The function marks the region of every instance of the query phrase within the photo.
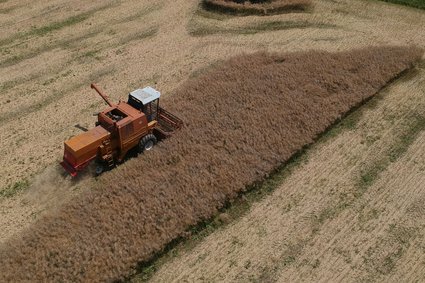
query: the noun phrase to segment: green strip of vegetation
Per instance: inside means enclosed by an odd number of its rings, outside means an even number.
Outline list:
[[[130,42],[149,38],[154,36],[158,33],[159,29],[159,27],[158,26],[154,26],[136,33],[130,34],[122,38],[119,42],[120,42],[118,46],[121,45],[126,44]]]
[[[33,36],[43,36],[51,32],[65,28],[79,23],[84,21],[97,12],[110,8],[118,4],[114,2],[102,6],[94,9],[65,19],[61,21],[54,22],[44,26],[36,28],[26,32],[17,33],[11,36],[0,41],[0,46],[2,45],[9,44],[19,39],[26,38]]]
[[[115,20],[107,25],[102,25],[98,26],[93,30],[76,38],[61,40],[48,45],[44,45],[37,48],[26,53],[18,54],[8,58],[5,60],[0,62],[0,67],[7,67],[18,63],[24,60],[32,58],[42,53],[58,48],[68,48],[79,44],[84,40],[95,36],[104,31],[108,25],[120,24],[136,20],[142,20],[142,18],[152,12],[156,11],[162,7],[162,2],[161,5],[156,4],[148,7],[134,14],[121,19]],[[57,22],[25,33],[15,35],[5,40],[0,40],[0,45],[11,42],[17,39],[27,37],[31,35],[44,35],[48,33],[83,21],[96,12],[105,9],[114,4],[112,4],[67,19],[61,22]],[[137,34],[133,34],[120,41],[120,44],[126,43],[133,40],[136,40],[153,36],[158,32],[158,27],[150,27],[147,31],[143,31]],[[10,83],[5,86],[0,86],[0,93],[16,85],[18,83]],[[9,54],[12,52],[5,47],[0,49],[0,53]],[[89,57],[96,54],[87,54]]]
[[[138,21],[143,20],[143,17],[154,12],[159,10],[163,8],[164,4],[164,1],[155,1],[152,5],[145,7],[139,11],[134,14],[128,16],[123,18],[116,21],[117,24],[135,21]]]
[[[53,43],[48,45],[44,45],[37,48],[26,53],[15,55],[5,60],[0,62],[0,67],[7,67],[18,63],[24,60],[32,58],[41,54],[42,53],[52,50],[56,48],[68,48],[74,43],[79,43],[85,39],[93,37],[102,32],[102,30],[96,30],[75,38],[68,39],[61,41],[57,41]],[[1,88],[0,88],[0,91],[6,90]]]
[[[44,36],[50,32],[64,28],[81,22],[87,19],[94,12],[88,12],[68,18],[62,21],[55,22],[48,25],[37,28],[33,28],[32,30],[26,32],[18,33],[0,41],[0,45],[9,44],[18,39],[27,38],[31,36]]]
[[[201,4],[196,11],[195,14],[195,16],[202,17],[202,18],[215,20],[222,21],[231,18],[232,16],[226,14],[213,12],[211,11],[205,10],[203,7],[202,9]]]
[[[88,85],[93,81],[97,81],[101,78],[110,75],[116,71],[114,66],[108,66],[106,68],[94,71],[93,73],[89,74],[87,78],[81,82],[77,84],[72,85],[69,87],[57,93],[54,93],[46,97],[40,101],[36,103],[19,109],[19,111],[15,111],[6,115],[0,115],[0,122],[5,123],[10,120],[15,118],[19,115],[23,113],[27,115],[34,112],[38,111],[57,101],[62,97],[71,93]]]
[[[312,27],[319,28],[331,28],[336,26],[325,24],[321,24],[304,21],[273,21],[269,22],[264,22],[252,25],[241,27],[227,28],[216,26],[210,25],[206,25],[200,22],[196,23],[191,23],[191,26],[189,28],[189,34],[193,36],[203,36],[215,34],[254,34],[262,32],[284,30],[288,29],[303,28],[308,28]]]
[[[388,166],[392,163],[396,161],[407,151],[410,146],[415,140],[421,131],[425,130],[425,117],[418,114],[412,114],[412,116],[407,119],[408,123],[406,130],[402,131],[401,135],[394,138],[394,143],[386,154],[362,171],[358,182],[359,192],[360,194],[373,184],[378,178],[381,173],[386,170]]]
[[[407,251],[411,245],[413,240],[420,236],[418,227],[409,226],[403,223],[396,223],[394,224],[390,224],[383,235],[379,237],[375,244],[368,249],[363,257],[362,257],[366,273],[362,278],[359,278],[359,282],[372,282],[379,281],[380,276],[390,274],[396,266],[399,260]]]
[[[12,197],[25,190],[29,187],[29,181],[27,180],[22,180],[8,186],[0,191],[0,199],[4,198],[8,198]]]
[[[412,7],[421,9],[425,9],[425,1],[423,0],[380,0],[382,1],[397,4],[404,5]]]
[[[53,31],[62,29],[63,28],[74,25],[83,21],[89,18],[89,17],[94,13],[90,11],[79,15],[73,16],[62,21],[52,23],[48,25],[39,28],[35,28],[25,34],[25,36],[32,36],[34,35],[39,36],[43,36]]]

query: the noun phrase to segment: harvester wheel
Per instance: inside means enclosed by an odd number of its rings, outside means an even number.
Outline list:
[[[95,171],[95,175],[98,176],[102,174],[105,170],[105,168],[103,164],[97,164],[96,167]]]
[[[142,152],[151,150],[153,147],[157,142],[157,141],[156,137],[152,134],[148,134],[141,139],[139,143],[139,152]]]

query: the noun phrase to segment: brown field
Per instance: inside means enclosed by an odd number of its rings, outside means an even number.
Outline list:
[[[242,14],[260,14],[267,15],[280,13],[285,12],[303,11],[308,9],[312,4],[312,0],[255,0],[250,0],[252,1],[244,0],[204,0],[203,4],[206,9],[229,13]]]
[[[314,12],[255,17],[234,18],[198,10],[197,1],[127,1],[123,2],[113,1],[41,1],[37,2],[10,0],[0,2],[0,130],[1,134],[0,187],[11,196],[0,199],[0,240],[4,242],[41,217],[91,186],[92,179],[84,178],[83,182],[71,182],[61,174],[55,165],[61,156],[63,140],[79,132],[73,125],[92,126],[95,118],[90,115],[104,107],[99,98],[89,90],[88,84],[95,79],[113,99],[124,98],[126,92],[147,84],[155,85],[167,96],[189,77],[201,74],[213,64],[243,52],[250,53],[263,50],[283,52],[316,49],[336,51],[375,45],[425,45],[423,25],[425,18],[423,11],[372,1],[315,1]],[[415,142],[407,150],[404,158],[414,158],[413,166],[400,163],[393,171],[379,170],[379,176],[393,188],[387,193],[396,199],[404,200],[405,210],[394,208],[386,195],[380,204],[391,213],[396,211],[399,218],[379,218],[367,224],[377,228],[363,232],[359,227],[353,235],[369,239],[371,244],[357,249],[344,245],[344,240],[335,239],[343,251],[359,252],[353,264],[370,277],[396,280],[406,274],[421,279],[421,247],[422,223],[410,224],[416,206],[421,212],[419,189],[410,192],[410,188],[421,188],[421,170],[424,158],[421,143]],[[353,162],[359,158],[371,167],[391,145],[400,123],[405,127],[415,119],[407,113],[423,109],[423,71],[420,67],[418,72],[397,83],[362,120],[362,127],[329,141],[327,153],[320,146],[312,151],[317,158],[329,157],[328,166],[333,166],[335,173],[322,173],[329,181],[317,193],[331,191],[359,176],[362,167]],[[320,245],[327,242],[327,238],[313,238],[317,242],[312,250],[330,257],[326,264],[313,264],[320,273],[314,273],[302,264],[309,255],[297,256],[295,262],[281,278],[292,278],[301,270],[304,279],[325,275],[334,265],[352,278],[359,274],[350,271],[351,267],[330,249],[325,252]],[[299,168],[297,180],[276,190],[286,194],[288,186],[307,195],[313,183],[321,180],[313,162],[309,171]],[[250,276],[259,275],[263,266],[284,272],[269,261],[273,254],[264,241],[254,252],[265,255],[255,258],[257,267],[251,270]],[[400,222],[416,231],[406,244],[404,239],[397,242],[391,227]],[[296,226],[285,237],[300,236],[308,227]],[[337,203],[328,192],[320,196],[332,205]],[[328,222],[341,227],[337,221],[345,221],[339,213]],[[187,266],[179,267],[183,274],[199,274]],[[380,263],[388,262],[393,273],[378,268]],[[327,221],[320,233],[334,233]],[[239,270],[231,264],[228,280]],[[361,151],[348,151],[356,140]],[[382,197],[375,194],[367,197],[372,203]],[[369,151],[365,145],[372,142],[375,147]],[[300,209],[307,209],[309,202],[301,203]],[[392,114],[384,120],[380,115],[387,112]],[[298,221],[294,216],[284,215],[292,221]],[[380,249],[389,251],[387,255],[379,253]],[[350,210],[338,209],[349,215]],[[247,251],[235,249],[235,254]],[[216,265],[211,263],[211,275]],[[311,198],[318,198],[312,191]]]
[[[156,150],[136,159],[131,160],[102,176],[102,183],[88,193],[81,195],[54,213],[43,218],[24,234],[22,239],[11,241],[1,254],[0,274],[7,280],[99,281],[120,279],[141,261],[147,261],[174,239],[184,234],[190,226],[213,216],[224,204],[253,183],[263,180],[273,170],[314,139],[350,109],[376,93],[387,83],[422,57],[423,51],[416,48],[371,48],[334,54],[322,52],[302,52],[285,55],[256,54],[239,56],[204,74],[185,83],[163,102],[169,110],[180,115],[186,125],[172,137],[156,146]],[[26,273],[20,272],[24,261]]]

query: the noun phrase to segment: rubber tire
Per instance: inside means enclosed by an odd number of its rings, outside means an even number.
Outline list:
[[[139,143],[139,152],[142,153],[142,152],[151,150],[153,147],[157,142],[157,138],[152,134],[148,134],[141,139]]]
[[[102,164],[96,164],[95,175],[96,176],[100,176],[103,172],[107,171],[105,169],[105,166]]]

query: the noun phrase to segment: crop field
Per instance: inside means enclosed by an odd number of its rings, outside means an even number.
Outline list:
[[[425,225],[422,221],[425,177],[425,149],[423,145],[425,124],[425,73],[422,50],[412,46],[425,46],[425,14],[422,10],[374,1],[315,1],[309,9],[292,13],[241,16],[203,9],[198,1],[27,1],[9,0],[0,2],[0,130],[1,134],[0,199],[0,281],[100,281],[118,279],[168,281],[401,281],[421,281],[425,279]],[[90,171],[76,179],[69,178],[56,163],[62,158],[64,140],[95,124],[94,114],[104,108],[103,101],[88,88],[91,81],[97,82],[113,100],[124,99],[129,91],[150,84],[164,93],[163,105],[185,121],[185,127],[152,151],[136,158],[97,178]],[[212,223],[211,216],[222,224],[192,234],[189,229],[199,222]],[[292,155],[315,141],[294,163]],[[187,238],[171,246],[167,244],[179,237]],[[272,181],[272,188],[262,188]]]

